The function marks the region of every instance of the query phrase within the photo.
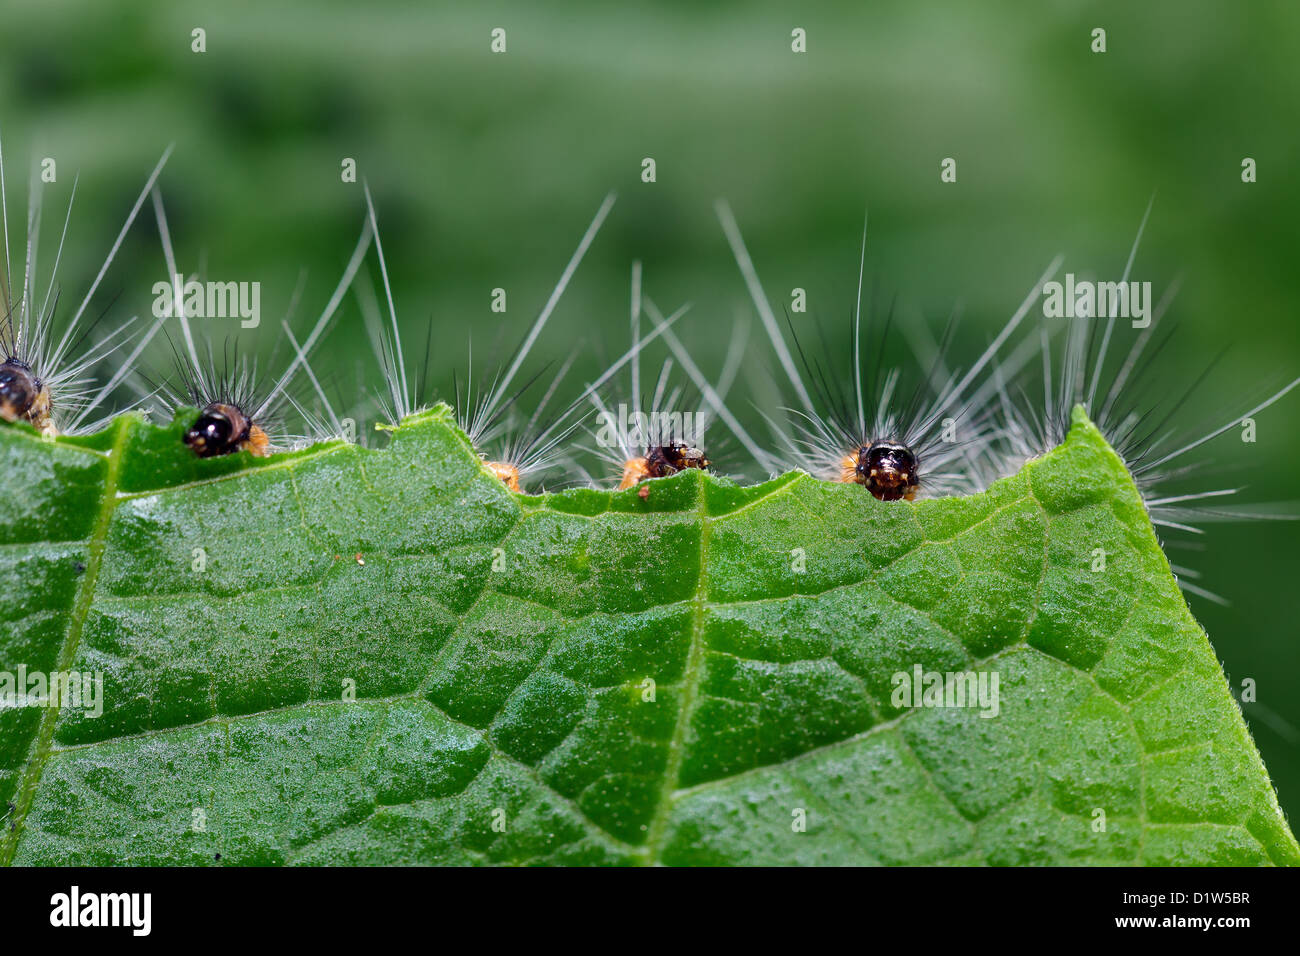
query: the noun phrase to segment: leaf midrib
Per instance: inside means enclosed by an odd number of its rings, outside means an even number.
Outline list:
[[[72,606],[67,632],[54,669],[60,672],[69,670],[76,656],[87,615],[93,599],[112,516],[117,504],[117,489],[120,467],[130,431],[130,420],[122,417],[115,425],[117,432],[106,458],[107,466],[94,527],[87,543],[86,566]],[[16,799],[13,823],[6,840],[0,843],[0,866],[8,866],[12,861],[24,828],[26,816],[31,806],[46,763],[61,710],[51,705],[42,710],[41,721],[29,752],[28,761]]]
[[[708,544],[712,521],[707,509],[706,482],[697,481],[697,510],[700,532],[696,588],[692,600],[694,604],[691,627],[691,644],[683,674],[681,699],[663,776],[663,785],[649,828],[642,861],[646,866],[658,863],[662,852],[664,834],[677,792],[686,749],[685,745],[700,681],[700,667],[704,651],[704,630],[707,607],[707,576]]]

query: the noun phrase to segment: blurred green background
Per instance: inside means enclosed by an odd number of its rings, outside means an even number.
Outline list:
[[[575,379],[625,347],[630,262],[644,260],[646,292],[664,309],[695,304],[680,330],[705,370],[717,371],[745,290],[712,211],[716,197],[730,200],[770,297],[779,307],[796,285],[809,291],[811,311],[837,322],[852,308],[863,206],[871,208],[868,281],[907,315],[938,325],[957,301],[967,316],[956,354],[973,354],[1002,323],[1056,252],[1066,254],[1066,269],[1117,279],[1149,198],[1157,196],[1133,275],[1161,292],[1178,276],[1183,288],[1170,314],[1181,328],[1154,375],[1156,390],[1184,388],[1225,344],[1231,351],[1189,403],[1183,421],[1232,418],[1261,390],[1300,375],[1297,327],[1300,7],[1292,2],[813,3],[389,3],[324,2],[103,4],[93,0],[22,0],[5,3],[0,32],[0,108],[14,233],[30,158],[56,156],[61,180],[48,191],[47,237],[56,233],[72,172],[82,177],[60,280],[79,299],[151,166],[169,142],[177,147],[161,181],[182,269],[262,284],[263,327],[240,345],[269,352],[302,269],[308,270],[299,326],[324,304],[358,236],[363,208],[360,186],[340,182],[340,160],[353,156],[374,191],[399,314],[412,342],[434,321],[436,379],[447,397],[453,366],[464,372],[467,341],[513,343],[542,304],[604,193],[616,188],[620,200],[539,344],[539,356],[555,357],[584,342]],[[1260,704],[1246,713],[1291,818],[1300,816],[1300,659],[1294,596],[1300,563],[1294,523],[1211,525],[1203,553],[1175,553],[1233,606],[1190,599],[1234,683],[1255,678]],[[1200,488],[1247,484],[1246,501],[1274,502],[1296,496],[1298,392],[1260,416],[1257,445],[1224,436],[1196,477]],[[117,309],[146,313],[164,265],[147,211],[104,284]],[[368,347],[351,300],[319,355],[323,375],[344,382]],[[734,407],[749,418],[750,371],[772,360],[757,323]],[[489,310],[491,288],[508,289],[506,322]],[[958,183],[939,182],[941,158],[957,158]],[[488,51],[492,28],[507,30],[507,54]],[[1241,183],[1241,160],[1258,161],[1258,183]],[[807,54],[791,53],[792,28],[807,30]],[[1107,53],[1090,52],[1092,28],[1107,30]],[[656,159],[657,183],[640,182],[642,158]],[[207,53],[191,52],[193,28],[206,29]]]

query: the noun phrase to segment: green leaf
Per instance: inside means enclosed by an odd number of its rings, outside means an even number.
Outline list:
[[[182,421],[161,429],[126,415],[92,438],[43,441],[24,425],[0,428],[5,463],[0,501],[0,671],[103,673],[102,715],[86,707],[0,707],[0,799],[8,802],[0,861],[19,864],[548,863],[1297,863],[1300,853],[1206,636],[1188,612],[1127,471],[1081,412],[1065,445],[974,498],[883,504],[860,489],[792,474],[749,488],[691,471],[629,491],[516,497],[486,472],[444,405],[405,421],[383,451],[333,444],[268,459],[195,459],[180,441]],[[906,707],[893,675],[926,672],[998,675],[998,707]]]

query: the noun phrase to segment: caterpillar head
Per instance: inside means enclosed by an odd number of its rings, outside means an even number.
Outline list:
[[[712,464],[703,450],[683,442],[670,442],[650,447],[645,456],[630,459],[624,463],[622,479],[618,487],[620,491],[633,487],[646,479],[666,477],[688,468],[707,470]]]
[[[199,457],[214,457],[228,454],[241,450],[247,450],[255,456],[267,455],[269,443],[266,433],[250,419],[237,405],[215,402],[205,406],[196,422],[186,431],[183,440]]]
[[[891,440],[877,440],[868,445],[862,445],[856,453],[846,456],[843,463],[843,480],[860,484],[867,488],[873,496],[882,501],[913,500],[919,487],[917,456],[907,445]]]
[[[7,421],[26,420],[39,429],[44,429],[49,425],[50,407],[49,389],[25,362],[11,357],[0,364],[0,416]]]
[[[662,477],[674,474],[687,468],[693,468],[707,470],[710,466],[710,462],[705,452],[701,449],[686,443],[674,441],[651,448],[646,454],[647,470],[650,477]]]

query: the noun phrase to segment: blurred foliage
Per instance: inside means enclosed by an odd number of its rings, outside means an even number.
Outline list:
[[[938,325],[958,301],[965,317],[955,354],[972,354],[992,335],[1055,253],[1066,253],[1066,269],[1117,278],[1149,198],[1157,197],[1134,271],[1161,291],[1181,275],[1182,289],[1169,316],[1181,326],[1156,375],[1185,388],[1226,345],[1232,348],[1182,411],[1190,425],[1222,419],[1300,370],[1295,289],[1300,213],[1295,105],[1300,99],[1294,49],[1300,10],[1294,3],[1052,2],[1034,4],[780,3],[468,4],[312,2],[99,4],[86,0],[9,1],[0,32],[0,113],[15,208],[27,157],[57,156],[61,182],[49,192],[48,239],[71,171],[80,171],[77,204],[60,274],[69,293],[84,289],[153,162],[170,141],[177,145],[162,181],[182,269],[263,284],[263,327],[240,346],[270,351],[303,269],[307,276],[296,322],[307,322],[328,296],[363,221],[360,186],[340,183],[340,160],[354,156],[374,192],[400,316],[419,342],[430,320],[441,347],[435,371],[444,396],[474,334],[477,355],[511,345],[541,305],[606,190],[618,189],[621,199],[540,342],[539,357],[556,357],[583,342],[575,380],[625,347],[630,261],[643,259],[647,292],[663,309],[694,303],[681,331],[705,370],[718,369],[737,311],[750,311],[743,285],[712,211],[717,196],[730,200],[769,294],[778,305],[799,285],[826,322],[839,322],[852,308],[862,213],[869,206],[868,285],[907,318]],[[1300,813],[1300,659],[1290,590],[1300,573],[1294,524],[1213,525],[1204,553],[1176,557],[1234,603],[1227,609],[1192,599],[1233,682],[1253,676],[1272,722],[1246,708],[1285,808]],[[1223,439],[1203,467],[1203,487],[1249,484],[1248,501],[1277,501],[1293,495],[1300,454],[1294,394],[1261,417],[1258,445]],[[148,217],[132,234],[104,287],[122,309],[145,313],[164,264]],[[319,356],[324,374],[347,391],[367,346],[351,302]],[[756,325],[744,379],[772,359]],[[489,312],[490,289],[508,288],[508,321]],[[958,159],[958,183],[939,183],[939,160]],[[508,54],[489,53],[489,31],[507,29]],[[790,53],[790,29],[807,29],[809,53]],[[1242,157],[1258,161],[1259,182],[1240,182]],[[1108,52],[1090,52],[1090,30],[1106,28]],[[657,183],[639,182],[644,156],[657,160]],[[207,30],[207,53],[190,52],[193,28]],[[753,417],[740,382],[735,406]]]

